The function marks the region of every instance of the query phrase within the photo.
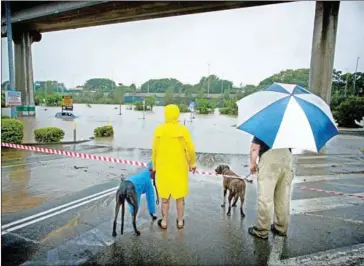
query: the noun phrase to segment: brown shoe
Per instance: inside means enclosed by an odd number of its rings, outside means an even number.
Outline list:
[[[272,224],[271,227],[271,231],[275,234],[279,236],[284,237],[288,235],[285,233],[283,233],[279,231],[275,228],[274,224]]]
[[[255,229],[254,227],[252,227],[248,228],[249,235],[250,234],[256,237],[266,240],[268,239],[268,235],[266,236],[261,236],[256,234]]]

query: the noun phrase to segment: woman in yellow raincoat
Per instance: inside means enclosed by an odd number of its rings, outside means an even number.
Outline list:
[[[152,151],[152,156],[153,168],[156,173],[156,184],[159,195],[162,199],[162,219],[158,220],[158,225],[163,229],[167,229],[167,220],[170,196],[176,199],[177,215],[177,228],[183,228],[184,224],[183,214],[184,210],[184,198],[188,193],[188,173],[190,168],[194,172],[196,169],[196,156],[194,146],[188,128],[178,123],[180,112],[177,105],[167,105],[165,108],[165,123],[155,128]]]

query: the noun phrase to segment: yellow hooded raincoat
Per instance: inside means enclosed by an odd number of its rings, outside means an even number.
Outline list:
[[[175,199],[181,198],[187,196],[188,192],[188,177],[189,167],[196,167],[196,157],[193,143],[187,127],[178,123],[178,120],[180,113],[178,106],[174,105],[167,105],[165,108],[165,123],[159,126],[155,130],[152,151],[152,156],[153,168],[156,172],[156,183],[160,198],[168,199],[170,195]]]

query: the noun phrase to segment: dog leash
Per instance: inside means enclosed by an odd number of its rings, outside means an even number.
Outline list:
[[[251,176],[251,173],[249,174],[243,178],[239,177],[230,176],[226,176],[226,177],[231,178],[236,178],[240,179],[245,180],[249,183],[252,183],[253,181],[254,180],[250,179],[247,178]],[[155,188],[156,194],[156,205],[159,205],[159,196],[157,187],[155,181],[155,175],[153,179],[153,184]],[[221,176],[223,176],[222,174]]]
[[[244,177],[236,176],[227,175],[219,174],[203,171],[196,170],[194,173],[194,174],[205,175],[212,176],[216,176],[228,178],[235,178],[245,180],[250,183],[252,183],[252,180],[247,178],[252,174],[248,174],[248,175]],[[190,170],[190,172],[191,172],[193,173],[194,172]]]
[[[153,182],[154,188],[155,186],[156,196],[156,205],[159,205],[159,196],[157,187],[155,182],[155,178],[154,176]]]
[[[248,179],[251,175],[251,173],[250,173],[243,178],[239,176],[226,176],[219,174],[214,175],[216,176],[220,176],[230,178],[235,178],[243,180],[245,180],[249,183],[252,183],[253,181],[252,179]],[[156,178],[155,174],[154,172],[153,183],[154,188],[155,186],[156,196],[156,205],[159,205],[159,196],[158,191],[155,180]],[[205,173],[196,170],[195,173],[200,174]]]

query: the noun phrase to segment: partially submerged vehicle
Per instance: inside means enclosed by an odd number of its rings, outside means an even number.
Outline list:
[[[73,113],[69,112],[65,112],[64,111],[56,113],[55,117],[58,118],[69,119],[73,119],[77,117],[77,115],[76,117]]]

